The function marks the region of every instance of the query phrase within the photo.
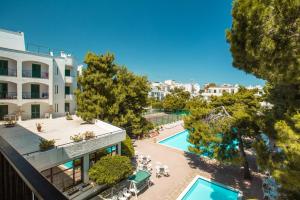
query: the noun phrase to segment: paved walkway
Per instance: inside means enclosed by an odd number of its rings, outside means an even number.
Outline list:
[[[177,126],[172,128],[163,130],[160,135],[155,138],[140,140],[135,142],[136,147],[135,148],[138,154],[150,155],[152,159],[151,164],[155,169],[156,162],[160,162],[169,166],[170,172],[170,177],[166,177],[156,178],[154,172],[151,178],[154,182],[154,185],[139,195],[139,199],[144,200],[172,200],[176,199],[192,180],[197,175],[199,175],[207,178],[211,178],[216,181],[243,191],[245,198],[251,198],[262,199],[261,182],[260,174],[256,173],[256,168],[254,164],[253,156],[249,155],[250,164],[253,177],[251,182],[244,181],[242,177],[242,172],[239,167],[225,166],[220,165],[215,161],[207,159],[201,159],[194,155],[190,154],[158,144],[155,142],[174,134],[184,130],[182,126]]]

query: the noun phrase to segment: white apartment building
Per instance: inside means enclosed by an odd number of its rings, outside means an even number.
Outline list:
[[[196,96],[199,95],[200,87],[201,86],[197,83],[179,83],[173,80],[166,80],[163,82],[151,82],[151,91],[149,92],[149,96],[157,99],[162,100],[172,89],[177,88],[183,88],[184,90],[189,92],[192,96]]]
[[[25,47],[24,32],[16,32],[0,29],[0,120],[9,115],[16,116],[23,120],[33,118],[56,117],[64,115],[66,112],[75,113],[75,101],[73,93],[77,86],[76,80],[77,72],[76,62],[73,56],[62,52],[56,57],[50,50],[48,54],[38,53],[27,51]]]
[[[236,85],[224,84],[218,86],[216,85],[212,85],[206,84],[204,87],[204,92],[200,94],[202,95],[205,100],[209,100],[211,97],[212,96],[223,96],[221,95],[225,92],[233,94],[237,92],[238,92],[239,86],[240,85],[234,84]]]

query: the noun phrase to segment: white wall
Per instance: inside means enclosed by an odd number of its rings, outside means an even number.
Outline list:
[[[24,37],[24,33],[20,32],[14,32],[6,30],[0,29],[0,47],[2,47],[10,49],[14,49],[18,50],[25,51],[25,44]]]
[[[64,163],[75,158],[88,154],[96,150],[113,145],[125,140],[126,136],[126,132],[121,130],[120,132],[102,137],[90,140],[72,144],[68,146],[62,147],[44,152],[34,153],[30,155],[25,157],[37,170],[42,171],[47,169]]]

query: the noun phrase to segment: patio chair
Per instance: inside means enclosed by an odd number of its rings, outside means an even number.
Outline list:
[[[118,194],[118,200],[127,200],[127,197],[123,196],[123,192],[121,190]]]
[[[124,188],[123,189],[123,194],[126,198],[130,198],[131,196],[131,194],[126,187]]]
[[[113,200],[118,200],[118,197],[116,196],[114,196],[110,199]]]
[[[163,167],[164,171],[164,173],[163,171],[164,176],[169,176],[169,170],[167,165],[164,165]]]
[[[151,160],[151,156],[149,155],[147,155],[147,161],[150,162]]]

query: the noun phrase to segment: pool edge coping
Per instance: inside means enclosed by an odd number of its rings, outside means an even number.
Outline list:
[[[235,192],[238,192],[238,198],[236,199],[241,200],[243,196],[243,192],[230,186],[225,185],[221,183],[215,181],[210,178],[206,178],[202,176],[198,175],[196,175],[193,179],[188,185],[180,194],[176,199],[177,200],[182,200],[183,198],[188,192],[196,182],[199,178],[212,183],[216,185],[220,186]]]

